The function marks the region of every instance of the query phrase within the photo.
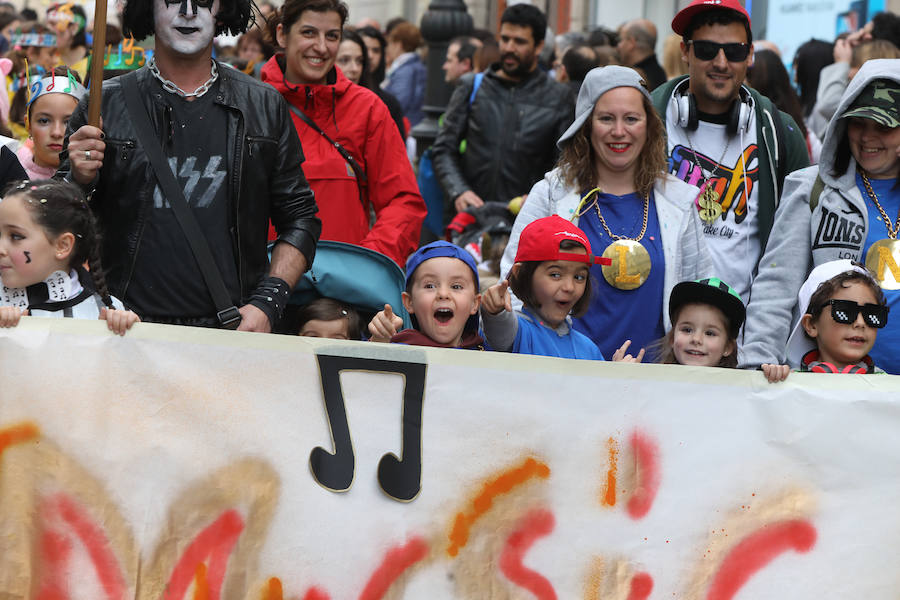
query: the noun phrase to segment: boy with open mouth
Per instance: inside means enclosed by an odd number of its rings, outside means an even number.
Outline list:
[[[407,260],[406,290],[402,295],[403,302],[413,321],[413,328],[397,332],[403,321],[394,314],[390,305],[376,315],[369,324],[370,340],[428,346],[473,349],[483,349],[483,340],[478,333],[478,312],[481,300],[477,266],[472,256],[462,248],[444,241],[436,241],[421,248]]]

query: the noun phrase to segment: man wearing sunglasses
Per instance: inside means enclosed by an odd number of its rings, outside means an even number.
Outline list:
[[[671,80],[653,92],[654,105],[666,124],[670,173],[698,187],[696,210],[703,221],[706,241],[711,253],[716,276],[729,283],[742,297],[747,298],[759,259],[767,241],[784,177],[794,170],[808,166],[808,155],[803,135],[791,117],[780,111],[765,97],[743,85],[753,50],[750,17],[738,0],[695,0],[673,18],[672,29],[682,37],[682,58],[690,68],[687,76]]]
[[[155,56],[138,70],[102,85],[102,129],[87,124],[87,103],[82,101],[70,118],[59,175],[82,186],[103,229],[102,259],[111,291],[146,321],[267,332],[278,322],[294,284],[312,262],[321,227],[314,198],[300,165],[304,157],[286,105],[278,91],[211,58],[214,35],[245,32],[251,22],[251,0],[128,0],[122,19],[124,32],[138,40],[156,34]],[[270,218],[278,233],[270,264],[267,251],[267,231]]]

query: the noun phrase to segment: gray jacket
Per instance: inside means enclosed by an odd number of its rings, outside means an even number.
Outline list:
[[[669,296],[673,287],[681,281],[698,279],[711,276],[712,265],[703,233],[703,226],[693,204],[698,189],[668,174],[658,178],[654,190],[654,198],[660,229],[665,265],[663,300],[663,317],[666,330],[670,328],[668,309]],[[517,249],[519,237],[524,227],[536,219],[555,214],[572,221],[578,226],[578,219],[573,217],[580,201],[579,192],[566,186],[561,179],[559,169],[555,169],[534,185],[513,226],[508,244],[501,261],[501,276],[506,276],[513,264]],[[521,307],[521,302],[513,295],[514,309]],[[594,253],[599,255],[603,249],[593,248]]]
[[[816,102],[807,120],[807,125],[816,135],[820,140],[824,137],[827,127],[835,112],[848,85],[849,63],[845,62],[837,62],[826,66],[822,69],[817,90]]]
[[[846,89],[828,126],[819,165],[793,172],[785,181],[784,191],[765,252],[759,264],[759,273],[753,283],[747,311],[744,340],[739,357],[741,367],[756,367],[764,363],[784,363],[786,343],[796,317],[795,312],[799,290],[812,268],[826,262],[839,259],[860,260],[868,231],[868,215],[863,198],[855,183],[856,163],[851,154],[846,171],[833,175],[835,155],[841,145],[846,145],[846,123],[840,116],[872,79],[892,79],[900,82],[900,59],[881,59],[868,61]],[[811,203],[811,193],[818,175],[825,185],[817,200]]]

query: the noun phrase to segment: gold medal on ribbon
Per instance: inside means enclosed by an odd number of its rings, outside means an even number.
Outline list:
[[[621,290],[632,290],[641,286],[648,279],[651,269],[651,261],[649,253],[643,245],[635,240],[622,239],[614,242],[605,248],[602,257],[612,259],[612,264],[601,266],[603,277],[611,286]]]
[[[713,189],[711,185],[707,183],[698,200],[700,218],[708,225],[713,224],[718,217],[722,214],[722,205],[718,202],[719,194]]]
[[[900,290],[900,240],[894,239],[883,239],[873,243],[866,255],[865,262],[866,267],[873,273],[876,280],[884,290]]]

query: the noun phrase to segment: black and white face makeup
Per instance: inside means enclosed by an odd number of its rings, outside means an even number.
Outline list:
[[[191,55],[201,53],[209,47],[215,34],[215,15],[219,12],[220,0],[154,0],[154,20],[157,43],[161,42],[167,47],[178,54]]]

